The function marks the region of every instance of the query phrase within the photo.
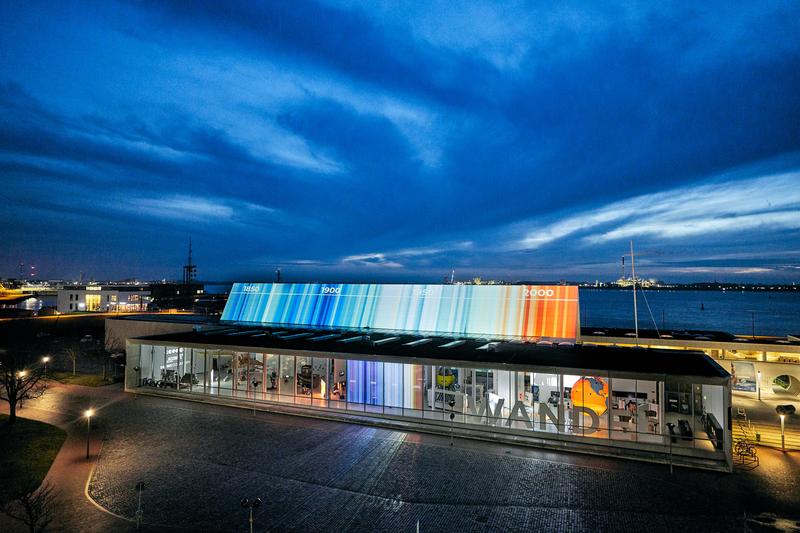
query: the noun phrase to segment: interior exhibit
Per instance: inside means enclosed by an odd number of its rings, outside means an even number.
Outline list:
[[[407,363],[337,357],[325,353],[318,356],[265,353],[214,348],[195,348],[144,343],[133,345],[139,357],[135,364],[140,377],[137,386],[155,390],[272,403],[286,403],[323,409],[416,419],[438,423],[490,427],[491,431],[526,432],[654,445],[663,448],[698,450],[724,459],[725,395],[731,392],[723,385],[688,382],[685,378],[639,379],[617,376],[610,372],[585,375],[569,370],[546,372],[509,370],[496,368]]]

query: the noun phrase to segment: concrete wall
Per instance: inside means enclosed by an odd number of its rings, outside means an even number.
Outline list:
[[[780,363],[774,363],[752,362],[756,371],[761,371],[761,393],[763,399],[785,400],[789,403],[800,400],[800,393],[795,386],[789,391],[776,393],[772,383],[776,377],[783,375],[791,376],[795,380],[800,381],[800,365]],[[740,391],[734,391],[738,394],[750,394],[754,397],[758,396],[756,392],[749,393]],[[746,363],[751,361],[734,361],[734,363]],[[726,361],[717,361],[725,367],[724,363],[729,363]]]
[[[186,323],[170,321],[159,321],[155,315],[153,320],[134,320],[122,318],[107,318],[105,321],[105,341],[106,349],[110,351],[121,351],[125,350],[126,341],[131,338],[154,335],[185,332],[192,331],[194,327],[200,325],[195,323]]]

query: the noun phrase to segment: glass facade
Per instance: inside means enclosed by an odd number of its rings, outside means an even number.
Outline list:
[[[334,410],[418,419],[433,424],[485,429],[489,431],[541,436],[574,437],[611,446],[666,450],[678,454],[707,455],[724,461],[724,432],[727,422],[725,386],[673,380],[634,379],[607,374],[582,375],[563,372],[539,372],[490,368],[447,366],[367,360],[304,356],[142,344],[131,346],[139,352],[137,386],[194,394],[235,398],[257,402],[277,402]]]

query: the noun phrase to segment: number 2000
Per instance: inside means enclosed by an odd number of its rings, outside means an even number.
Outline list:
[[[551,289],[543,289],[525,289],[525,297],[550,297],[554,295],[554,291]]]

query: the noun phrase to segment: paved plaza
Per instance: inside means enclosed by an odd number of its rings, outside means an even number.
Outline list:
[[[66,494],[64,503],[72,509],[63,525],[91,531],[132,530],[137,504],[135,486],[140,480],[146,484],[143,499],[145,531],[247,531],[247,520],[239,499],[261,497],[263,504],[255,514],[255,531],[414,531],[419,519],[421,531],[714,531],[771,530],[776,523],[791,531],[800,515],[800,454],[761,449],[762,465],[755,470],[728,474],[681,469],[670,475],[668,466],[461,440],[451,447],[447,438],[344,423],[259,412],[178,400],[123,394],[118,386],[93,389],[71,386],[56,388],[23,416],[41,416],[46,410],[59,412],[67,420],[77,417],[89,403],[98,408],[95,437],[104,439],[87,491],[96,503],[120,518],[86,504],[84,491]],[[73,439],[82,435],[80,423],[72,423]]]
[[[134,486],[144,480],[145,522],[181,529],[234,530],[246,524],[238,501],[243,497],[261,497],[264,503],[256,515],[257,529],[320,531],[371,530],[413,531],[418,520],[425,531],[519,531],[640,530],[672,531],[676,529],[729,531],[743,528],[745,513],[755,515],[769,511],[785,517],[798,510],[798,476],[784,476],[781,461],[797,462],[798,456],[767,459],[759,471],[732,475],[679,469],[670,477],[669,467],[465,441],[450,447],[448,439],[363,426],[280,415],[159,398],[143,397],[113,404],[108,410],[104,448],[88,491],[98,503],[123,516],[133,517],[136,509]]]

